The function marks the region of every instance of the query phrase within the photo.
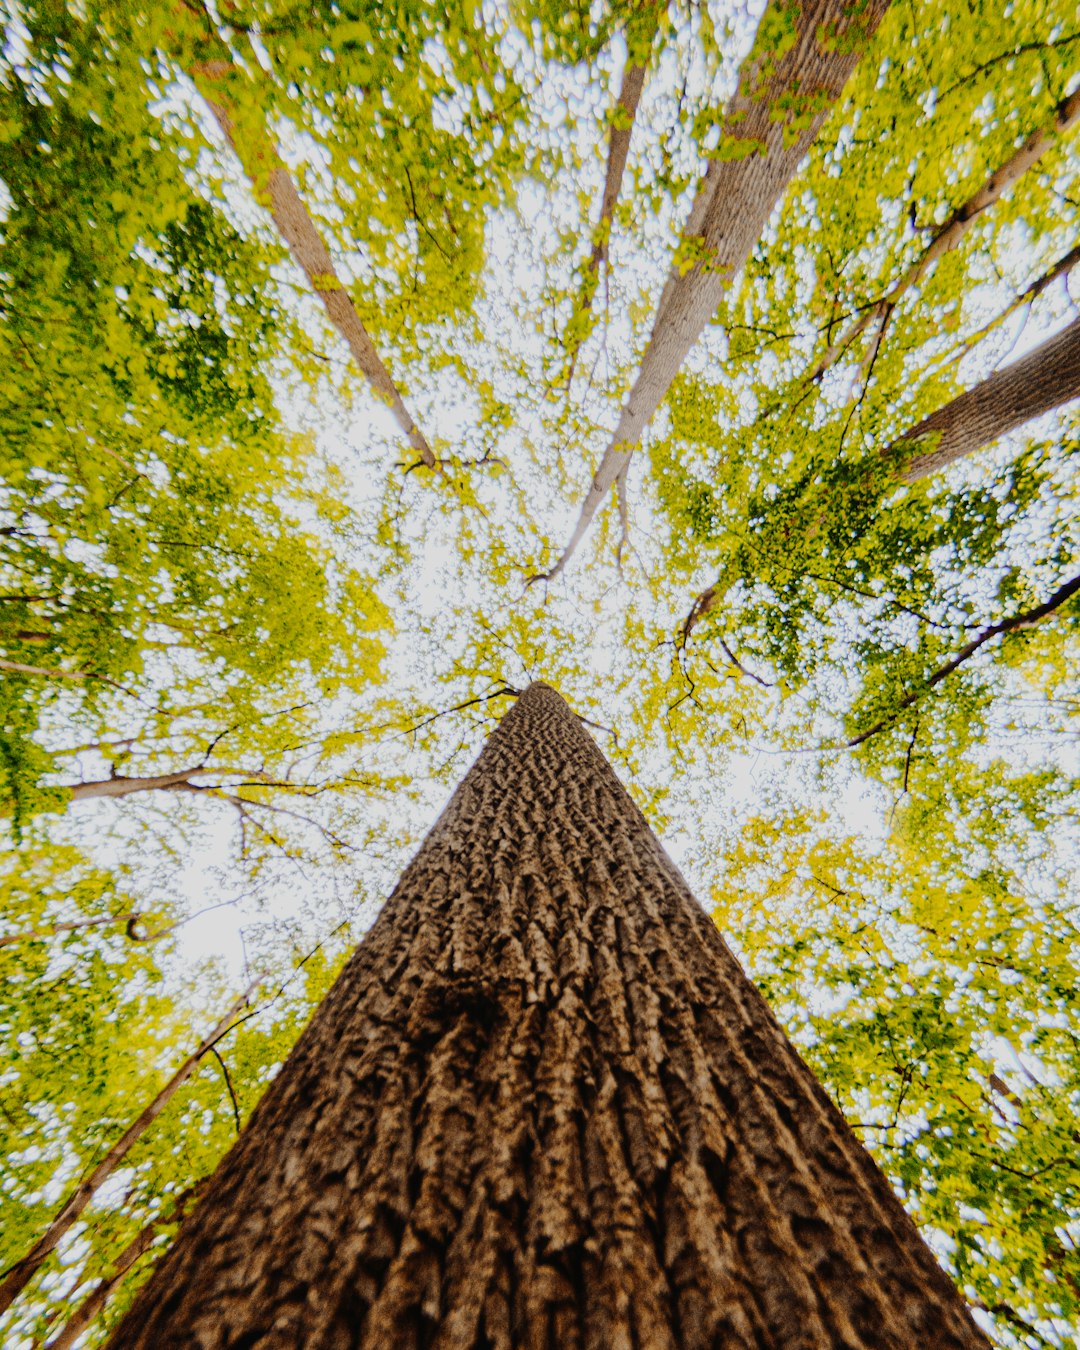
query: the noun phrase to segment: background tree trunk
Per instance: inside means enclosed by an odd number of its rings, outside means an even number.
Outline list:
[[[599,505],[624,471],[639,440],[689,352],[717,311],[723,295],[759,240],[771,214],[847,82],[888,7],[888,0],[796,0],[793,4],[772,0],[759,23],[758,39],[739,72],[739,84],[720,122],[720,139],[700,185],[683,232],[683,242],[697,246],[686,262],[675,258],[667,278],[637,377],[587,494],[571,539],[546,578],[551,580],[561,572],[586,533]],[[775,49],[778,31],[790,39],[778,58]]]
[[[889,453],[904,452],[908,457],[897,470],[897,481],[912,484],[980,449],[1032,419],[1080,397],[1080,318],[1015,362],[993,374],[908,429],[889,448]],[[727,588],[715,583],[698,594],[680,630],[679,644],[684,647],[695,627],[722,602]],[[1072,267],[1071,256],[1062,261]]]
[[[27,1253],[4,1273],[0,1285],[0,1313],[4,1313],[49,1258],[89,1205],[103,1185],[113,1176],[132,1148],[146,1133],[168,1104],[210,1051],[232,1029],[244,1008],[248,1006],[261,980],[257,980],[235,1001],[226,1014],[188,1057],[106,1153],[72,1190],[48,1227]]]
[[[377,396],[388,405],[397,425],[426,466],[438,468],[436,456],[415,422],[340,278],[325,244],[275,146],[261,129],[250,144],[237,136],[227,90],[235,72],[231,59],[193,64],[189,73],[213,114],[226,141],[235,152],[260,199],[267,205],[275,224],[292,257],[320,299],[331,323],[347,344],[352,357]]]
[[[914,454],[900,475],[903,482],[912,483],[979,449],[1026,422],[1080,396],[1080,319],[1076,319],[1059,333],[926,417],[903,435],[893,448],[917,450],[921,441],[932,445],[924,453]]]
[[[735,1346],[904,1350],[988,1345],[883,1177],[791,1046],[579,721],[549,687],[533,684],[509,713],[465,779],[210,1184],[205,1198],[110,1343],[115,1350],[209,1347],[524,1347],[552,1350]]]
[[[568,342],[567,383],[572,381],[580,348],[589,329],[580,326],[580,320],[590,317],[602,265],[607,264],[614,213],[618,202],[629,151],[634,122],[646,75],[647,61],[644,57],[654,38],[660,22],[659,8],[655,0],[649,0],[636,23],[629,24],[627,34],[628,54],[616,107],[609,134],[608,152],[600,212],[591,253],[584,266],[582,291],[577,315],[579,326],[575,336]],[[634,60],[634,52],[643,50],[643,60]]]

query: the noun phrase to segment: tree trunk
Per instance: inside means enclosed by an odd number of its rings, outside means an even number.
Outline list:
[[[682,236],[695,247],[685,263],[673,262],[635,382],[588,493],[570,542],[546,578],[551,579],[564,569],[608,491],[625,470],[634,449],[689,352],[716,311],[724,293],[758,241],[770,215],[809,148],[887,9],[887,0],[772,0],[761,20],[758,39],[740,72],[738,89],[725,110],[719,141],[693,205]],[[793,24],[790,45],[778,56],[776,42],[786,39]]]
[[[1047,123],[1033,131],[1005,162],[996,168],[974,194],[954,209],[946,221],[935,230],[927,246],[906,268],[884,297],[868,308],[832,343],[810,373],[808,380],[818,380],[871,324],[878,324],[870,355],[863,362],[864,371],[872,364],[892,311],[907,292],[920,282],[934,262],[957,246],[973,221],[992,206],[1080,120],[1080,88],[1058,103]]]
[[[900,476],[903,482],[913,483],[992,442],[1026,422],[1080,396],[1080,319],[1076,319],[1059,333],[939,409],[909,430],[892,448],[916,450],[921,442],[931,446],[922,453],[914,454]]]
[[[237,139],[233,109],[229,100],[229,81],[237,76],[231,59],[194,63],[189,73],[251,181],[257,198],[267,206],[277,228],[290,253],[319,298],[331,323],[346,343],[355,362],[378,398],[388,405],[396,423],[422,461],[428,468],[438,468],[435,454],[407,408],[338,274],[323,240],[275,146],[261,130],[252,135],[249,142]]]
[[[634,121],[645,79],[647,60],[634,60],[635,51],[647,53],[659,25],[660,17],[659,7],[653,0],[649,0],[637,23],[629,24],[627,35],[628,53],[615,113],[609,134],[608,153],[600,213],[591,254],[585,265],[581,298],[575,318],[577,326],[574,336],[568,342],[567,384],[572,381],[579,350],[585,339],[601,266],[607,263],[612,224],[628,157]]]
[[[889,453],[903,452],[908,456],[897,472],[898,481],[913,484],[987,445],[1030,420],[1080,397],[1080,319],[1076,319],[1060,332],[1012,364],[1001,369],[908,429],[889,448]],[[680,631],[679,645],[684,647],[695,627],[722,602],[727,589],[716,583],[698,594]],[[1071,255],[1062,261],[1074,264]]]
[[[210,1184],[207,1194],[110,1342],[112,1350],[202,1348],[544,1348],[835,1347],[895,1350],[988,1346],[891,1189],[796,1053],[580,723],[553,690],[535,683],[514,705],[449,804]]]

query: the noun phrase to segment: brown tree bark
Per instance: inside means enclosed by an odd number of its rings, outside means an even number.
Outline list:
[[[903,482],[914,483],[992,442],[1030,420],[1080,396],[1080,319],[1076,319],[1059,333],[939,409],[906,432],[892,448],[916,450],[922,442],[930,446],[921,453],[915,453],[900,475]]]
[[[792,1047],[588,735],[555,691],[534,683],[507,715],[433,829],[114,1338],[111,1350],[370,1348],[612,1350],[720,1347],[922,1350],[988,1346],[884,1178]]]
[[[774,207],[812,143],[888,7],[886,0],[772,0],[761,22],[761,35],[740,72],[738,89],[725,110],[718,149],[705,174],[684,229],[684,239],[696,241],[698,258],[690,267],[672,263],[636,380],[589,490],[570,541],[545,579],[552,579],[561,572],[583,538],[601,502],[625,470],[641,436],[694,344],[717,309],[724,293],[757,242]],[[770,47],[778,29],[785,34],[794,15],[795,31],[791,45],[780,55]]]

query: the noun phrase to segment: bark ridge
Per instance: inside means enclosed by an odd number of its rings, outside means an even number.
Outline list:
[[[286,1347],[607,1350],[725,1347],[905,1350],[988,1346],[886,1182],[803,1064],[581,724],[553,689],[534,683],[499,725],[209,1185],[208,1192],[110,1343],[114,1350],[282,1350]]]

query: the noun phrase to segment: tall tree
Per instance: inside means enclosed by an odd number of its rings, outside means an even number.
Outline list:
[[[895,452],[912,456],[900,469],[905,482],[914,482],[995,440],[1036,417],[1080,397],[1080,318],[1021,358],[993,374],[979,384],[921,420],[894,444]]]
[[[651,47],[661,21],[660,6],[653,0],[644,0],[644,4],[628,16],[626,37],[627,54],[617,101],[611,114],[605,175],[599,214],[591,251],[584,264],[580,300],[565,338],[567,350],[567,383],[572,381],[580,347],[593,326],[592,308],[602,266],[608,266],[610,237],[628,157],[634,121],[644,84]]]
[[[773,3],[765,10],[752,51],[739,74],[739,86],[719,121],[719,138],[696,196],[663,290],[639,371],[585,499],[571,539],[546,577],[551,580],[564,569],[609,490],[622,478],[642,434],[737,273],[744,266],[769,217],[824,122],[886,11],[888,0],[851,4],[843,0],[798,0],[795,4]]]
[[[550,687],[534,683],[508,714],[438,822],[216,1176],[201,1204],[109,1344],[160,1350],[196,1343],[397,1346],[741,1346],[974,1347],[987,1344],[889,1187],[791,1046],[574,714]]]

